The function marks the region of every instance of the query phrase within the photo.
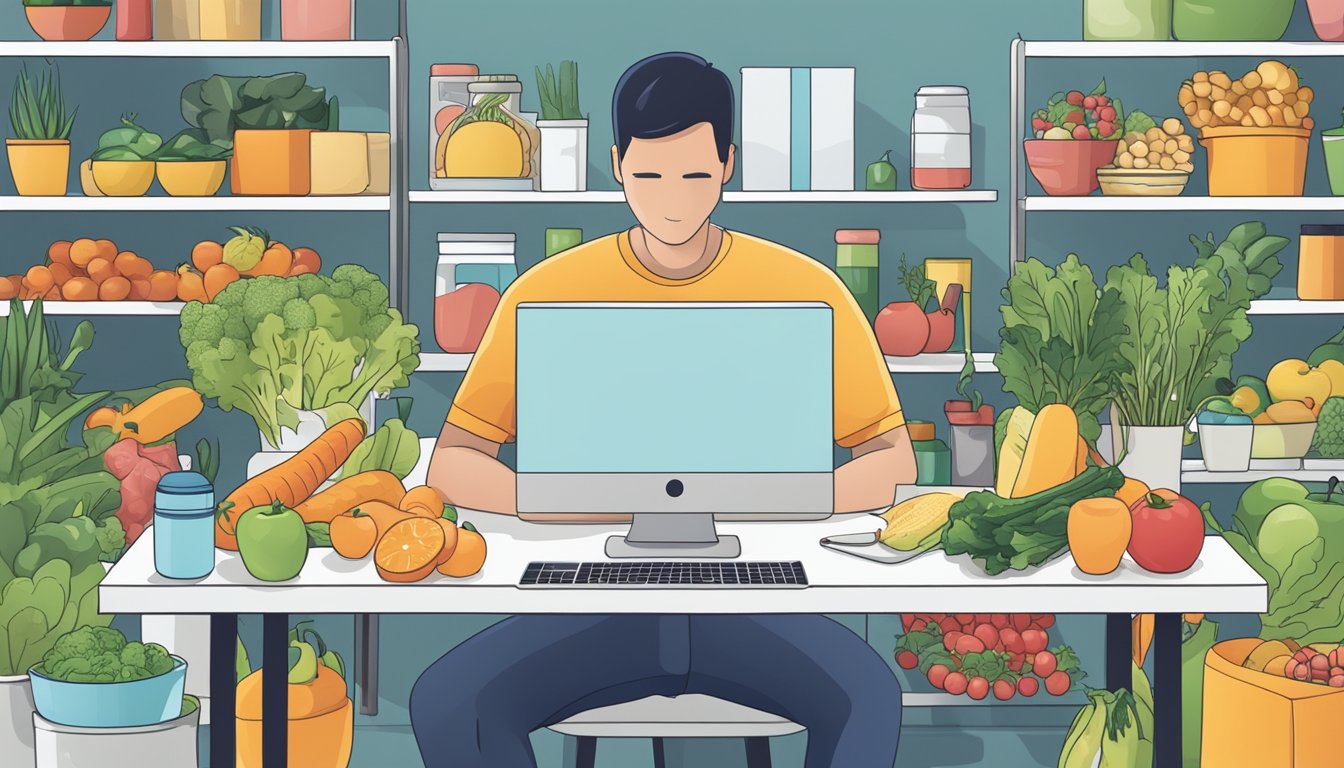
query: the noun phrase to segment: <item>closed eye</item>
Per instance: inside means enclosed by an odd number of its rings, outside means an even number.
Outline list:
[[[696,172],[692,173],[688,173],[683,175],[683,179],[705,179],[712,178],[711,174],[704,172]]]
[[[636,178],[647,179],[658,179],[662,178],[661,174],[652,172],[637,172],[632,175]]]

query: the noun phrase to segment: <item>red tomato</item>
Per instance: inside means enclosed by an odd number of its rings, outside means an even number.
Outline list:
[[[1028,614],[1013,614],[1011,617],[1011,624],[1014,629],[1020,633],[1029,628],[1031,624],[1031,616]]]
[[[1187,570],[1198,560],[1204,541],[1205,524],[1200,509],[1191,501],[1170,490],[1158,489],[1139,500],[1131,507],[1133,530],[1128,550],[1129,555],[1141,568],[1158,573],[1178,573]]]
[[[988,681],[985,677],[976,676],[969,681],[967,689],[967,693],[973,700],[982,700],[988,695],[990,686]]]
[[[1048,636],[1043,630],[1037,629],[1028,629],[1021,634],[1026,653],[1034,654],[1045,650],[1048,642]]]
[[[1035,616],[1035,622],[1040,629],[1048,629],[1055,624],[1055,616],[1052,614],[1043,614]]]
[[[1047,678],[1056,671],[1058,663],[1055,655],[1048,651],[1043,651],[1036,654],[1033,663],[1033,672],[1038,676],[1044,679]]]
[[[1069,674],[1058,670],[1045,679],[1045,687],[1048,693],[1055,696],[1061,696],[1068,692],[1071,685],[1071,680]]]
[[[1005,701],[1011,699],[1016,692],[1016,688],[1012,682],[1005,678],[994,681],[993,688],[994,695],[997,699]]]
[[[946,650],[950,652],[956,649],[957,643],[964,635],[962,632],[954,630],[943,635],[943,643]]]
[[[918,657],[912,651],[903,651],[896,655],[896,660],[899,666],[904,669],[912,669],[919,665]]]
[[[993,614],[991,620],[991,624],[997,629],[1003,630],[1002,629],[1010,626],[1010,617],[1006,614]]]
[[[948,616],[943,616],[936,621],[944,635],[953,631],[960,631],[962,628],[960,624],[954,617]]]
[[[1009,659],[1006,665],[1009,669],[1015,672],[1019,672],[1022,670],[1024,663],[1024,657],[1020,654],[1012,654]]]
[[[955,695],[959,695],[966,692],[968,687],[968,681],[964,674],[958,671],[952,671],[946,676],[943,683],[943,687],[946,692]]]
[[[1019,693],[1025,697],[1032,697],[1038,692],[1039,684],[1037,678],[1029,676],[1023,676],[1018,681],[1017,688]]]
[[[962,634],[958,639],[955,645],[955,652],[962,656],[973,653],[983,653],[986,649],[985,645],[978,638],[973,635],[966,635]]]
[[[975,628],[974,632],[974,636],[982,642],[986,648],[995,648],[1000,643],[1000,633],[991,625],[987,623],[982,623]]]
[[[1006,651],[1011,654],[1021,654],[1025,652],[1025,644],[1020,633],[1011,627],[1006,627],[999,631],[1000,640],[1003,644]]]
[[[974,614],[955,614],[954,617],[958,623],[964,626],[968,625],[972,625],[975,619]]]
[[[942,689],[946,680],[950,673],[949,668],[942,664],[935,664],[930,667],[927,674],[930,683],[937,688]]]

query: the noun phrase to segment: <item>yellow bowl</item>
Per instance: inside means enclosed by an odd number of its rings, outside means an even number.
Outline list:
[[[1252,459],[1292,459],[1304,457],[1309,452],[1317,425],[1316,421],[1296,424],[1258,424],[1254,426],[1251,453]]]
[[[137,161],[92,161],[92,175],[94,183],[105,196],[140,196],[145,194],[153,182],[155,170],[155,162],[148,160]]]
[[[1182,171],[1155,169],[1129,169],[1114,167],[1109,167],[1098,170],[1098,181],[1103,194],[1110,196],[1176,196],[1181,194],[1187,185],[1190,173]]]
[[[225,177],[227,165],[226,160],[160,161],[155,165],[158,179],[166,193],[173,196],[212,196],[219,190]]]

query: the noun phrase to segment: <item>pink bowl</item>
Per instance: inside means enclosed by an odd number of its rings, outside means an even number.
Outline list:
[[[25,6],[25,15],[31,27],[42,39],[50,41],[82,41],[89,40],[101,30],[110,17],[111,5],[101,6]]]
[[[1119,140],[1059,140],[1033,139],[1025,141],[1026,156],[1031,173],[1048,195],[1056,196],[1085,196],[1099,188],[1097,169],[1114,162]]]

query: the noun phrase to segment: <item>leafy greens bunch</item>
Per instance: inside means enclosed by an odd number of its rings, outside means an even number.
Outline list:
[[[168,161],[224,159],[232,155],[234,131],[238,129],[275,129],[308,128],[319,130],[338,130],[339,103],[335,97],[327,99],[325,89],[308,85],[304,73],[292,72],[260,77],[238,77],[218,75],[189,83],[181,93],[181,114],[191,128],[184,130],[164,143],[154,159]]]
[[[39,300],[26,312],[21,302],[13,301],[8,316],[0,319],[0,675],[24,674],[50,648],[58,636],[80,625],[107,625],[112,617],[98,615],[96,589],[105,571],[99,559],[115,559],[125,544],[125,534],[115,514],[120,502],[119,482],[103,468],[102,454],[116,439],[109,427],[83,431],[83,444],[72,443],[68,435],[77,418],[108,396],[107,392],[77,393],[73,391],[81,376],[72,369],[79,355],[93,344],[94,331],[89,321],[79,323],[64,351],[55,335],[49,335]]]
[[[328,413],[328,421],[349,416],[373,393],[383,394],[405,385],[419,362],[418,329],[388,305],[388,288],[379,278],[356,264],[338,266],[329,277],[311,273],[287,278],[268,276],[236,281],[219,293],[211,303],[190,302],[182,309],[180,335],[195,387],[225,410],[238,409],[252,416],[264,437],[273,445],[279,444],[281,428],[297,429],[299,411],[339,410]]]

